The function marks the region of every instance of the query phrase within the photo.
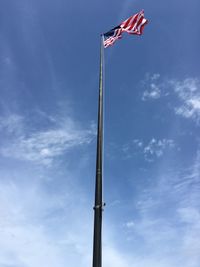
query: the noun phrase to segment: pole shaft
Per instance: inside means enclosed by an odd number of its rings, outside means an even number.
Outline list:
[[[96,173],[95,192],[95,196],[94,217],[94,226],[93,247],[93,267],[101,267],[102,265],[102,166],[103,138],[103,48],[103,41],[101,37],[100,63],[99,85],[99,92],[98,113],[98,120],[97,141],[97,145],[96,166]]]

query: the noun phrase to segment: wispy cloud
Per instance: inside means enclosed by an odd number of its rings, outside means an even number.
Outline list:
[[[148,189],[142,191],[137,198],[136,210],[134,210],[135,215],[128,221],[124,223],[128,237],[128,242],[132,242],[133,246],[137,246],[138,243],[142,242],[143,252],[151,256],[149,260],[156,259],[158,266],[168,266],[169,263],[176,265],[179,263],[187,267],[198,267],[200,260],[199,252],[200,246],[199,229],[200,231],[200,210],[199,205],[200,197],[200,172],[198,160],[199,160],[199,151],[193,165],[190,169],[183,169],[178,171],[170,172],[159,174],[153,179],[151,187],[148,183]],[[157,250],[154,248],[160,248]],[[139,262],[140,267],[141,262]]]
[[[149,88],[144,91],[142,96],[142,100],[145,101],[151,99],[159,99],[161,96],[161,86],[158,82],[160,77],[160,74],[157,73],[152,75],[148,74],[147,73],[146,78],[144,82],[143,81],[143,85],[146,89],[147,85]]]
[[[87,212],[91,209],[87,201],[88,197],[81,193],[78,187],[74,190],[65,182],[65,193],[57,191],[55,195],[40,183],[34,183],[33,175],[29,173],[29,183],[25,184],[17,182],[0,181],[0,214],[3,219],[0,225],[0,266],[20,266],[36,267],[42,264],[51,267],[62,267],[67,265],[74,266],[85,266],[91,264],[92,246],[92,216]],[[137,216],[135,216],[123,224],[123,228],[127,228],[129,239],[129,250],[124,253],[123,244],[116,244],[110,236],[104,234],[103,243],[103,259],[105,267],[112,265],[119,267],[137,266],[142,267],[152,266],[161,267],[175,266],[180,263],[185,267],[198,267],[199,261],[199,209],[199,182],[200,172],[199,163],[199,152],[191,169],[164,175],[159,175],[159,179],[155,178],[155,182],[135,198]],[[145,150],[156,157],[161,157],[160,153],[156,154],[157,149],[172,149],[175,145],[173,140],[153,138],[147,142],[143,140],[133,140],[132,144],[144,153]],[[29,136],[25,127],[22,116],[13,121],[20,121],[23,135],[19,132],[16,136],[28,140],[34,136],[47,139],[49,130],[52,136],[52,131],[63,128],[51,120],[53,124],[45,130],[36,131]],[[107,232],[113,232],[112,224],[106,223]],[[138,246],[142,248],[146,256],[136,252]],[[72,123],[71,129],[83,129],[75,123]],[[9,128],[5,120],[1,129]],[[53,125],[57,129],[52,129]],[[85,219],[80,221],[80,217]]]
[[[0,229],[0,266],[21,266],[36,267],[42,265],[47,265],[51,267],[65,267],[67,262],[71,267],[76,265],[83,266],[90,264],[91,242],[87,242],[90,234],[89,207],[86,208],[87,204],[83,195],[78,188],[74,191],[69,184],[65,183],[65,190],[56,193],[47,190],[47,186],[43,187],[42,183],[35,182],[33,175],[29,172],[29,183],[25,184],[19,180],[16,184],[15,182],[0,181],[0,214],[1,218]],[[78,219],[79,217],[84,218],[84,224]],[[75,203],[79,203],[78,207]]]
[[[135,224],[134,221],[129,221],[125,223],[125,226],[130,229],[133,228],[134,228]]]
[[[91,264],[92,228],[91,224],[92,204],[88,202],[88,198],[83,191],[83,188],[76,184],[80,171],[84,169],[85,156],[83,159],[79,156],[76,164],[76,169],[71,171],[65,169],[65,179],[62,178],[63,169],[55,170],[58,167],[52,164],[59,156],[63,156],[67,153],[74,152],[77,148],[81,148],[91,143],[94,138],[96,133],[94,124],[90,123],[86,126],[72,118],[72,116],[57,116],[49,115],[42,111],[38,111],[34,114],[25,116],[17,114],[7,114],[0,117],[0,133],[3,138],[0,144],[0,152],[1,160],[6,163],[0,171],[0,215],[1,219],[0,226],[0,266],[7,267],[36,267],[42,265],[47,265],[50,267],[65,267],[66,263],[70,266],[85,266]],[[34,173],[34,166],[31,170],[25,167],[27,161],[33,163],[37,166],[54,166],[55,169],[41,168],[37,168],[37,173]],[[23,171],[17,167],[19,160],[23,163]],[[84,218],[84,222],[80,218]]]
[[[9,134],[19,135],[20,134],[23,132],[23,117],[17,114],[11,114],[11,115],[4,117],[0,117],[0,131],[4,130],[3,131],[8,133]]]
[[[160,76],[160,74],[147,74],[142,84],[142,88],[149,88],[144,90],[142,97],[142,101],[156,100],[170,95],[172,97],[176,98],[178,101],[174,107],[175,114],[176,114],[188,119],[192,119],[195,123],[199,124],[200,120],[200,80],[197,78],[192,78],[192,77],[181,80],[175,79],[165,79]]]
[[[153,161],[157,158],[160,158],[165,152],[175,148],[176,146],[174,140],[170,139],[157,139],[153,138],[148,142],[143,142],[145,141],[141,139],[135,139],[127,144],[124,145],[122,149],[126,156],[131,157],[134,150],[135,152],[135,149],[137,153],[139,153],[143,154],[145,160],[148,161]]]
[[[171,83],[178,97],[181,102],[179,106],[175,108],[175,110],[176,114],[180,115],[186,118],[190,118],[194,120],[195,122],[199,123],[200,119],[200,82],[198,79],[190,78],[189,78],[182,81],[171,81]]]
[[[0,123],[0,130],[6,131],[13,134],[13,138],[9,142],[5,144],[0,148],[0,152],[4,157],[8,157],[35,162],[46,165],[52,164],[53,159],[61,155],[66,152],[73,147],[82,146],[80,145],[89,144],[93,140],[95,133],[94,127],[92,123],[87,129],[81,128],[78,123],[74,121],[70,118],[66,119],[59,119],[59,121],[51,118],[51,122],[46,129],[36,130],[30,130],[25,123],[25,119],[22,117],[14,114],[5,118],[1,118]]]
[[[143,150],[145,157],[146,160],[150,160],[152,156],[161,157],[166,149],[171,149],[175,147],[175,144],[173,140],[169,139],[167,139],[157,140],[153,138],[144,148]]]

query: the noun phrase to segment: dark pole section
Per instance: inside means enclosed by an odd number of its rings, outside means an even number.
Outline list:
[[[102,200],[102,167],[103,133],[103,48],[103,41],[101,37],[100,63],[100,67],[99,88],[99,93],[98,114],[98,122],[97,143],[96,168],[96,175],[95,196],[94,217],[94,227],[93,248],[93,267],[101,267],[102,265],[102,211],[103,207]]]

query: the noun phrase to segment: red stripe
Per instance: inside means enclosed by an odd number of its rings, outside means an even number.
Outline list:
[[[130,20],[133,18],[131,17],[129,18],[121,24],[123,24],[122,28],[123,27],[124,28],[128,26],[130,22]]]
[[[134,21],[136,21],[139,14],[138,12],[137,14],[136,14],[133,16],[132,16],[124,22],[122,24],[122,28],[125,29],[130,25],[130,22],[131,24],[136,22]],[[131,22],[132,20],[132,23]]]

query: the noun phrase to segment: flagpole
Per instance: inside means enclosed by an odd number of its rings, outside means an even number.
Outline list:
[[[93,267],[101,267],[102,265],[102,216],[103,206],[106,204],[103,204],[102,199],[102,178],[103,146],[103,55],[104,51],[103,40],[103,36],[101,36],[100,60],[99,86],[99,90],[98,111],[98,122],[97,139],[97,143],[96,166],[96,173],[95,190],[95,194],[94,217],[94,226],[93,247]]]

